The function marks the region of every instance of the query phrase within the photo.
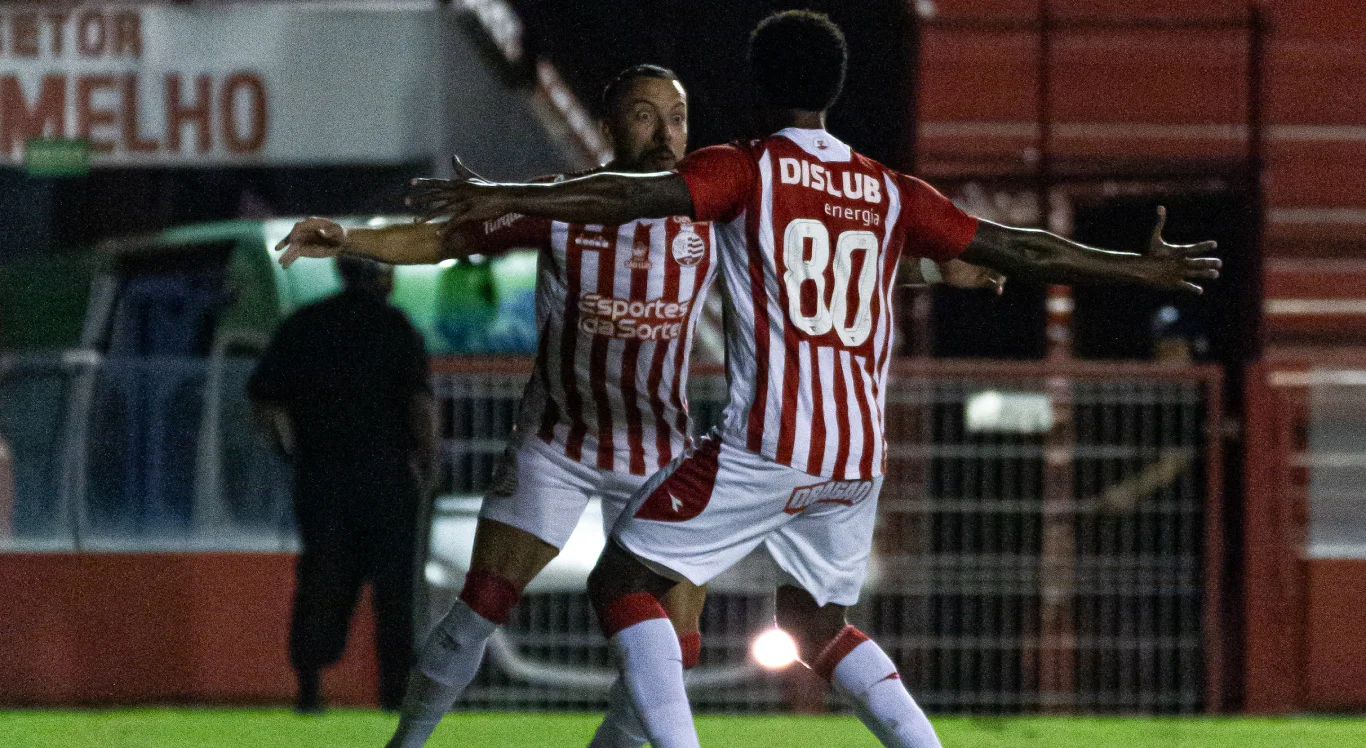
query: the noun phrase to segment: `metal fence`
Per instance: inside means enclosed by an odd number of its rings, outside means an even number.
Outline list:
[[[1206,555],[1218,509],[1219,374],[1209,368],[1022,363],[906,362],[896,367],[887,403],[890,449],[870,584],[852,617],[890,652],[915,696],[933,712],[998,713],[1069,711],[1108,713],[1191,713],[1203,710],[1209,661],[1220,656],[1211,617],[1217,554]],[[582,593],[558,590],[526,595],[492,657],[513,667],[487,668],[465,699],[466,708],[595,708],[601,704],[601,690],[538,683],[521,668],[526,662],[553,663],[595,674],[607,672],[609,658]],[[704,618],[703,672],[729,672],[734,681],[696,676],[690,690],[700,710],[765,711],[784,708],[798,688],[784,676],[739,671],[753,634],[772,624],[772,568],[763,558],[753,558],[714,584]],[[527,369],[517,363],[451,360],[435,376],[455,493],[481,491],[512,421]],[[724,379],[716,372],[695,374],[689,398],[699,431],[714,422],[724,401]],[[450,589],[436,604],[449,604]]]
[[[15,476],[11,526],[0,537],[0,550],[108,550],[115,551],[186,550],[294,551],[289,469],[254,430],[244,387],[255,360],[235,357],[106,356],[75,349],[55,354],[0,357],[0,431],[10,443]]]
[[[1218,375],[1211,369],[1071,364],[898,362],[887,397],[889,455],[869,584],[852,618],[887,648],[914,694],[931,712],[1000,713],[1067,711],[1110,713],[1191,713],[1203,710],[1218,667],[1217,595],[1218,528]],[[110,359],[79,353],[0,358],[0,431],[10,443],[16,484],[11,533],[0,549],[292,550],[295,546],[289,508],[289,473],[252,430],[242,386],[253,362],[219,355],[206,359]],[[579,526],[583,536],[529,592],[489,652],[491,661],[463,702],[467,708],[543,709],[600,707],[611,672],[608,654],[581,588],[603,534],[590,517]],[[480,495],[505,444],[529,368],[527,361],[446,359],[433,368],[447,467],[427,573],[434,612],[444,612],[461,581]],[[692,675],[692,697],[700,710],[742,712],[782,710],[804,697],[799,678],[755,671],[746,658],[752,635],[771,625],[774,568],[761,554],[715,581],[704,616],[703,667]],[[724,399],[724,377],[706,369],[694,375],[689,398],[699,431],[717,421]]]

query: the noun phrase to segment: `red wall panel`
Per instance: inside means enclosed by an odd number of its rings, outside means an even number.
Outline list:
[[[118,705],[162,703],[283,704],[292,702],[295,681],[287,657],[287,635],[293,588],[294,556],[286,554],[90,554],[0,554],[0,675],[0,705]],[[358,612],[343,660],[325,674],[325,688],[330,704],[364,706],[376,703],[373,625],[367,596]]]
[[[1361,602],[1366,599],[1366,560],[1318,560],[1307,561],[1308,603],[1306,614],[1305,707],[1312,709],[1360,710],[1366,702],[1366,639]]]

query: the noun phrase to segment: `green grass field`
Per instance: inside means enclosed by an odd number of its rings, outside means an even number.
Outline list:
[[[107,711],[0,711],[0,746],[7,748],[198,748],[277,746],[296,748],[380,748],[388,736],[395,718],[373,712],[334,710],[321,717],[299,717],[285,710],[144,709]],[[1366,718],[1214,719],[1060,718],[1029,717],[1025,718],[942,718],[935,721],[945,748],[1222,748],[1350,748],[1366,745]],[[878,746],[855,719],[838,717],[700,717],[698,723],[702,745],[753,748],[864,748]],[[449,716],[434,736],[430,746],[496,746],[500,748],[583,748],[600,718],[596,715],[563,715],[480,713]]]

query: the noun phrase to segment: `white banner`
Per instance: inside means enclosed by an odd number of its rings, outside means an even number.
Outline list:
[[[60,8],[39,5],[0,5],[0,164],[22,165],[26,141],[36,138],[79,138],[88,141],[94,166],[163,166],[399,163],[429,159],[436,141],[441,101],[435,79],[440,53],[435,2],[374,2],[360,3],[263,3],[212,5],[82,5]]]

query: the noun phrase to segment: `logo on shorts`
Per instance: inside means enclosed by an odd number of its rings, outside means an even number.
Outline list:
[[[788,514],[800,514],[814,504],[824,503],[852,506],[865,500],[872,495],[874,485],[872,481],[831,481],[826,483],[796,488],[790,497],[784,510]]]
[[[706,244],[702,237],[696,233],[694,224],[690,222],[680,223],[680,231],[674,239],[671,245],[671,250],[674,258],[681,266],[689,266],[696,265],[702,259],[706,252]]]

